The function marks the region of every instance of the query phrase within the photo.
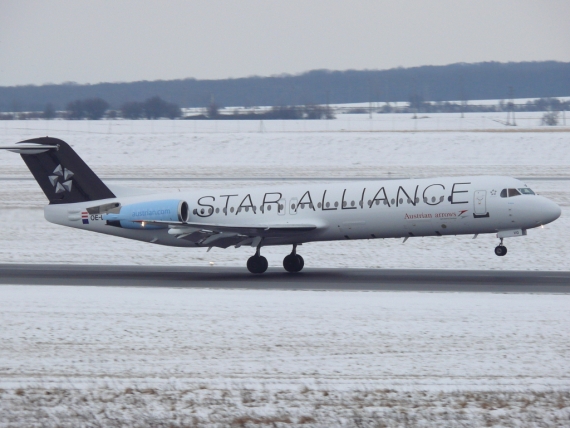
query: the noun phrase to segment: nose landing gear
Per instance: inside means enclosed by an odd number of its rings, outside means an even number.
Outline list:
[[[283,262],[283,266],[287,272],[294,273],[299,272],[303,269],[304,265],[304,259],[300,255],[296,254],[296,250],[297,244],[294,244],[292,252],[284,258]]]
[[[256,274],[262,274],[267,270],[268,266],[268,262],[265,257],[260,255],[260,245],[258,245],[255,255],[249,258],[247,262],[247,267],[250,272]]]
[[[505,256],[507,253],[507,249],[503,244],[503,238],[501,238],[500,241],[501,241],[499,245],[499,246],[496,247],[494,251],[497,256]]]

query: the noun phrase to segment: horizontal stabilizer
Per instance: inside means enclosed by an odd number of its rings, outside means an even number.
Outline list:
[[[0,150],[7,150],[15,153],[24,154],[29,154],[27,155],[43,153],[49,150],[59,150],[59,145],[34,144],[18,144],[16,145],[4,146],[0,146]]]

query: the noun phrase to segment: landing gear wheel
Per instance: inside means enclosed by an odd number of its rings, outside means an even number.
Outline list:
[[[247,267],[250,272],[256,274],[260,274],[264,273],[267,269],[268,267],[268,263],[266,258],[262,256],[255,255],[251,257],[250,257],[247,262]]]
[[[298,259],[300,264],[300,268],[299,271],[301,271],[303,269],[304,265],[304,261],[303,257],[297,254],[296,256]]]
[[[303,269],[304,265],[304,259],[300,255],[294,254],[289,254],[284,258],[283,262],[283,266],[287,272],[294,273],[299,272]]]
[[[507,249],[505,246],[501,245],[500,245],[495,248],[495,253],[497,256],[501,256],[501,257],[506,255],[507,253]]]

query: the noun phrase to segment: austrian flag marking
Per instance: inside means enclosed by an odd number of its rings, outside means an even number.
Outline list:
[[[82,212],[82,223],[85,224],[89,224],[88,212]]]

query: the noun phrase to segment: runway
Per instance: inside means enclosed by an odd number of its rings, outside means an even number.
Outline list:
[[[128,266],[86,265],[4,264],[0,264],[0,284],[27,285],[57,285],[141,287],[214,288],[236,289],[325,290],[464,292],[523,293],[557,293],[570,294],[570,271],[559,272],[543,271],[495,271],[449,270],[343,269],[330,269],[308,268],[297,274],[289,274],[281,268],[271,268],[263,275],[252,275],[243,267]]]
[[[105,182],[120,182],[124,181],[133,182],[141,181],[166,182],[176,182],[180,181],[199,182],[257,182],[255,181],[264,182],[306,182],[321,181],[325,182],[364,181],[379,181],[402,180],[409,179],[409,176],[393,176],[385,177],[381,176],[377,177],[372,176],[366,177],[269,177],[174,177],[106,177],[102,176],[101,179]],[[513,177],[522,181],[570,181],[570,176],[538,176],[536,177],[531,176],[527,177]],[[0,181],[35,181],[35,178],[27,176],[25,177],[0,177]]]

